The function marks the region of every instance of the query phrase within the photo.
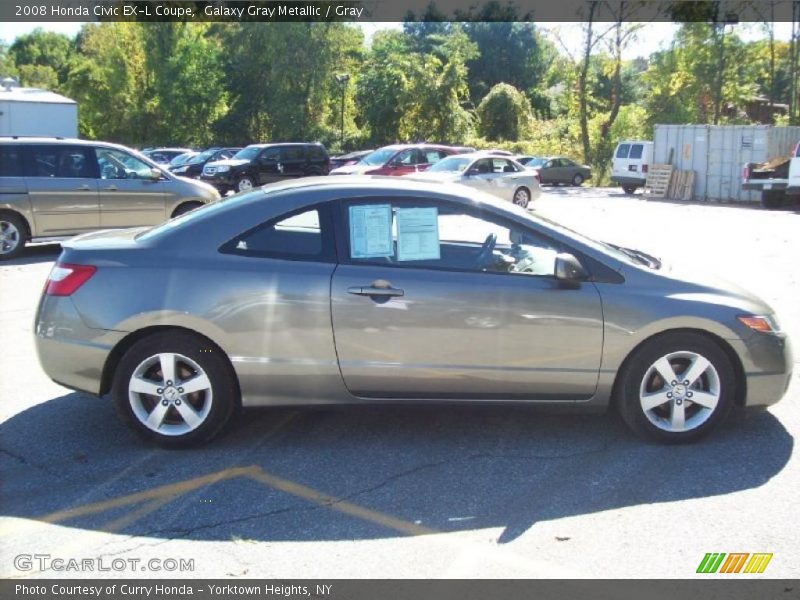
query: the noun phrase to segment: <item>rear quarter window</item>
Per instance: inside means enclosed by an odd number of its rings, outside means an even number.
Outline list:
[[[23,173],[21,151],[21,147],[8,145],[9,146],[0,146],[0,177],[22,177]]]

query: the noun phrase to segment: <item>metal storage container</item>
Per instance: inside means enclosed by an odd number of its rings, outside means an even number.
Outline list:
[[[694,196],[696,200],[755,202],[760,201],[760,192],[741,190],[741,167],[748,162],[763,162],[779,156],[788,156],[795,144],[800,141],[800,127],[779,127],[767,125],[655,125],[654,146],[654,164],[671,164],[678,170],[692,170],[696,173]]]

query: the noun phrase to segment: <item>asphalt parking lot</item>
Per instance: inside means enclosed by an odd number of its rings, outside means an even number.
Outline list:
[[[691,577],[707,552],[773,552],[765,577],[800,577],[800,537],[796,523],[800,465],[793,441],[800,431],[798,371],[785,399],[766,413],[732,421],[705,443],[679,447],[652,446],[634,437],[614,414],[599,416],[556,416],[524,408],[397,407],[299,410],[271,409],[246,412],[224,437],[201,449],[169,452],[146,445],[119,420],[111,403],[68,390],[48,381],[37,363],[31,332],[36,302],[59,246],[33,246],[22,258],[0,265],[0,469],[0,577],[257,577],[261,578],[434,577]],[[607,189],[548,188],[533,210],[595,237],[642,249],[674,263],[724,276],[755,291],[773,305],[800,355],[800,211],[765,211],[760,208],[647,201]],[[110,571],[57,571],[35,561],[28,571],[18,555],[100,560]],[[193,571],[153,571],[149,559],[194,559]]]

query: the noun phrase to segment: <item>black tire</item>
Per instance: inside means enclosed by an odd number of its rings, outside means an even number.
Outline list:
[[[173,213],[172,212],[172,217],[176,217],[182,215],[203,205],[203,202],[185,202],[177,207]]]
[[[581,186],[584,181],[584,178],[582,174],[578,173],[576,173],[572,180],[572,185],[575,186]]]
[[[619,374],[616,403],[623,420],[637,434],[652,441],[669,444],[694,442],[707,435],[725,420],[734,404],[736,381],[735,371],[728,355],[717,343],[704,335],[688,332],[676,332],[659,335],[647,341],[637,348],[627,361]],[[691,429],[680,431],[668,431],[657,426],[648,417],[640,399],[640,391],[645,378],[656,361],[670,354],[682,352],[695,353],[707,359],[716,371],[719,395],[717,403],[705,420]],[[686,415],[699,413],[704,410],[689,400],[683,400]],[[701,388],[708,380],[708,373],[704,372],[698,382]],[[656,410],[672,410],[664,405]],[[698,392],[694,387],[686,387],[688,391]],[[677,381],[678,387],[683,388],[681,381]],[[676,371],[678,377],[685,373]],[[683,359],[677,358],[677,365]],[[663,384],[668,387],[671,381]],[[674,399],[667,404],[675,403]]]
[[[144,438],[167,448],[185,448],[205,443],[215,437],[229,421],[240,405],[240,395],[236,376],[226,356],[216,347],[200,336],[182,331],[157,332],[138,341],[126,351],[115,370],[111,392],[118,410],[126,422]],[[150,358],[161,353],[175,353],[189,359],[201,367],[210,382],[211,398],[210,409],[201,424],[191,431],[177,435],[169,435],[156,432],[145,425],[136,414],[129,393],[129,383],[135,371]],[[152,411],[160,401],[157,396],[140,395],[153,403]],[[179,398],[186,402],[195,402],[188,394]],[[177,407],[169,407],[167,411],[174,411],[172,418],[177,416]],[[209,398],[205,396],[198,400],[205,403]],[[176,381],[174,387],[181,385]]]
[[[236,184],[235,191],[238,192],[249,191],[255,187],[255,182],[253,178],[249,176],[243,176],[238,179]]]
[[[526,209],[530,203],[531,195],[530,191],[525,187],[521,187],[514,191],[513,203],[522,208]]]
[[[622,188],[625,194],[629,195],[633,195],[638,187],[634,186],[624,185]]]
[[[20,255],[24,250],[28,234],[25,222],[20,216],[13,212],[7,211],[0,211],[0,261],[13,259]]]
[[[781,208],[786,202],[786,193],[782,190],[766,190],[762,192],[762,206],[767,209],[774,209]]]

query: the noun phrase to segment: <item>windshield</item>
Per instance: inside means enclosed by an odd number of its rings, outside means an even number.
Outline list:
[[[438,162],[429,168],[428,171],[435,172],[463,172],[471,163],[473,159],[455,156],[446,158]]]
[[[233,159],[242,160],[252,160],[257,157],[257,156],[261,150],[261,147],[255,146],[249,146],[236,153],[233,157]]]
[[[200,153],[189,160],[189,164],[196,164],[204,162],[213,156],[216,150],[205,151]]]
[[[384,165],[389,159],[397,153],[397,148],[381,148],[369,154],[360,160],[359,164],[374,166]]]

